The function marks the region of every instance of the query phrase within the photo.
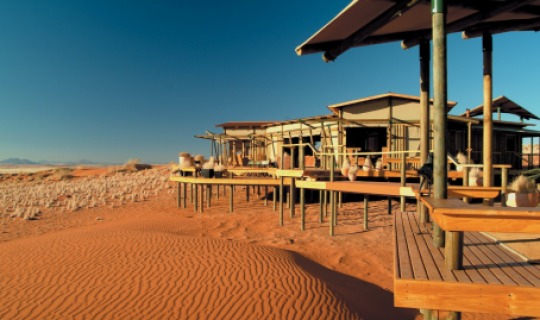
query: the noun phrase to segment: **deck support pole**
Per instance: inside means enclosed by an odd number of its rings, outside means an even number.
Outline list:
[[[338,201],[335,200],[338,198],[338,192],[334,192],[334,199],[333,216],[334,217],[333,222],[334,226],[337,226],[338,218]]]
[[[430,83],[430,61],[431,57],[430,52],[430,40],[422,39],[419,44],[420,66],[420,104],[421,108],[420,123],[420,162],[422,166],[426,162],[429,153],[430,121],[429,97]],[[426,223],[428,215],[427,213],[427,209],[421,202],[417,202],[417,206],[419,213],[420,223]],[[422,177],[422,182],[426,178]]]
[[[391,215],[392,213],[392,201],[391,197],[389,197],[387,198],[388,202],[388,215]]]
[[[279,194],[279,225],[282,226],[283,226],[283,219],[284,209],[283,202],[284,184],[284,177],[282,176],[280,177]]]
[[[246,185],[245,187],[246,191],[246,202],[249,202],[250,200],[250,186]]]
[[[187,183],[183,183],[183,194],[182,207],[185,209],[187,206],[187,188],[188,184]]]
[[[325,190],[323,190],[323,212],[325,217],[329,216],[328,215],[328,192]]]
[[[305,204],[305,190],[306,189],[302,188],[300,190],[300,204],[301,222],[301,231],[305,231],[305,209],[306,211]]]
[[[340,192],[338,194],[338,207],[341,208],[343,207],[343,194],[344,193]]]
[[[295,178],[293,177],[291,177],[290,190],[290,195],[289,193],[290,201],[289,199],[290,207],[290,218],[293,218],[295,214],[296,200],[296,195]]]
[[[277,192],[278,188],[276,187],[274,187],[273,190],[273,211],[276,211],[277,207],[277,200],[276,202],[277,196]]]
[[[177,207],[180,208],[181,206],[181,190],[182,192],[181,184],[179,181],[177,184]]]
[[[401,187],[405,187],[406,185],[406,155],[404,154],[402,155],[401,172]],[[406,201],[405,196],[400,196],[400,208],[401,212],[404,212],[406,208]]]
[[[447,199],[447,146],[446,142],[447,130],[447,75],[446,20],[446,0],[432,0],[432,2],[433,58],[434,107],[433,126],[434,136],[433,140],[434,146],[434,198],[439,199]],[[436,247],[444,247],[444,232],[434,221],[433,226],[433,242]]]
[[[493,176],[492,167],[493,138],[492,101],[492,53],[493,49],[492,42],[492,34],[485,32],[482,39],[483,51],[483,84],[484,88],[483,93],[483,115],[484,113],[483,122],[483,187],[492,187],[492,180]],[[484,204],[489,206],[490,200],[485,199]]]
[[[364,230],[368,231],[368,209],[369,199],[369,195],[365,194],[364,197],[364,210],[363,214],[364,218],[363,227],[364,225]]]
[[[508,184],[508,168],[504,167],[502,168],[501,169],[501,205],[502,207],[506,207],[507,186]]]
[[[264,206],[268,206],[268,186],[264,186]]]
[[[336,213],[335,206],[335,192],[331,191],[330,194],[330,206],[331,214],[329,222],[330,230],[329,229],[330,236],[334,236],[335,217]],[[330,181],[333,182],[335,178],[334,176],[335,172],[334,170],[335,168],[335,154],[333,153],[331,158],[330,171]]]
[[[464,167],[463,168],[463,186],[468,186],[469,184],[470,168],[466,166]],[[469,203],[469,199],[466,197],[464,197],[463,200],[464,202]]]
[[[446,236],[445,243],[445,263],[446,269],[451,270],[458,270],[462,269],[463,261],[463,232],[449,231],[445,232]]]
[[[207,198],[206,196],[207,200],[206,198],[207,204],[207,208],[210,208],[211,206],[212,189],[212,187],[211,185],[207,185],[206,188],[206,192]]]
[[[194,206],[194,212],[197,212],[198,210],[198,189],[196,185],[195,184],[191,184],[192,194],[193,194],[192,198]]]
[[[189,192],[190,198],[190,203],[191,203],[195,202],[193,201],[194,197],[194,193],[195,191],[193,186],[194,186],[193,184],[189,184],[190,188],[190,194]]]
[[[229,212],[232,213],[233,213],[233,202],[234,190],[234,186],[232,185],[230,185],[229,200]]]
[[[329,228],[330,226],[329,232],[330,236],[334,236],[334,213],[335,215],[334,206],[334,192],[330,192],[330,211],[331,213],[329,221]]]
[[[203,210],[204,204],[204,189],[205,187],[202,183],[200,186],[200,193],[199,198],[200,202],[199,207],[199,213],[203,213],[204,209]]]
[[[323,219],[323,190],[319,190],[319,223],[322,223]]]

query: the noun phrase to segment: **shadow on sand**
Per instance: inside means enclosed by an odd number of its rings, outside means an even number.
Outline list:
[[[340,273],[329,269],[295,252],[290,252],[299,266],[316,278],[324,282],[333,293],[346,304],[353,313],[357,314],[359,318],[373,320],[379,319],[384,320],[391,319],[414,320],[419,311],[415,309],[398,308],[394,306],[393,299],[393,293],[378,286],[351,276]]]

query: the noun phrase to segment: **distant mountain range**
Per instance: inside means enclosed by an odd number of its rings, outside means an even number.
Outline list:
[[[15,158],[7,158],[9,159],[0,160],[0,164],[21,165],[51,165],[55,164],[70,165],[76,165],[83,164],[87,165],[94,164],[103,164],[105,163],[101,163],[84,159],[79,161],[50,161],[44,160],[36,162],[27,159]]]

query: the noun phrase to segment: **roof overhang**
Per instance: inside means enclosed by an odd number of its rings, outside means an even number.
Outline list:
[[[430,1],[422,0],[354,0],[328,23],[303,43],[296,48],[297,55],[302,55],[324,51],[323,60],[332,61],[345,51],[353,47],[398,41],[402,41],[402,48],[408,48],[417,44],[423,39],[431,39],[432,15]],[[511,31],[540,31],[540,0],[496,0],[474,1],[447,0],[446,29],[448,33],[463,32],[463,38],[480,37],[485,31],[493,34]]]
[[[515,115],[523,119],[529,120],[532,119],[540,120],[540,118],[523,107],[519,105],[513,101],[504,96],[501,96],[493,100],[492,105],[492,114],[498,112],[510,114]],[[471,117],[478,116],[482,116],[484,112],[483,111],[483,105],[481,105],[461,115],[465,115],[469,113]]]
[[[339,109],[350,106],[354,105],[358,105],[368,103],[379,100],[390,99],[397,99],[416,102],[420,102],[420,97],[411,95],[401,94],[391,92],[383,94],[376,95],[354,100],[344,102],[327,106],[333,113],[337,113]],[[449,112],[458,102],[449,101],[447,103]],[[433,104],[433,99],[429,101]]]

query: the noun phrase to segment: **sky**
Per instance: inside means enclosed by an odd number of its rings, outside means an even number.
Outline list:
[[[177,160],[179,152],[210,154],[210,143],[193,137],[208,131],[221,132],[214,125],[228,121],[285,120],[329,113],[328,105],[391,91],[411,95],[419,95],[418,47],[403,51],[398,42],[349,50],[332,63],[324,63],[320,54],[298,57],[293,50],[341,11],[350,2],[345,0],[204,1],[164,0],[1,0],[0,8],[0,159],[16,157],[37,161],[78,161],[82,159],[110,163],[121,163],[133,158],[149,163],[166,163]],[[540,34],[531,32],[494,35],[494,97],[504,95],[536,114],[540,114],[540,59]],[[482,104],[482,52],[480,39],[463,40],[456,34],[448,36],[448,98],[459,103],[451,113],[458,114]]]

